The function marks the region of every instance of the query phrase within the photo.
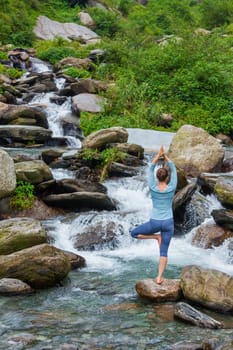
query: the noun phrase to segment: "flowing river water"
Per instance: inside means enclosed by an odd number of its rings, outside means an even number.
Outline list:
[[[63,349],[71,350],[76,349],[83,350],[106,349],[122,350],[169,349],[172,344],[182,341],[195,341],[215,339],[222,342],[232,338],[233,316],[223,315],[201,309],[206,313],[225,323],[225,329],[213,330],[195,327],[174,319],[173,313],[174,303],[157,304],[145,301],[138,296],[135,290],[135,285],[138,280],[146,278],[155,278],[159,256],[156,242],[133,240],[129,234],[130,228],[148,219],[151,206],[147,185],[148,165],[142,166],[138,175],[131,178],[109,180],[105,182],[109,195],[118,201],[118,208],[115,212],[93,211],[81,213],[71,213],[64,217],[58,217],[42,222],[54,246],[82,255],[86,260],[86,267],[71,271],[62,286],[40,291],[28,296],[0,297],[0,350],[13,349],[48,350]],[[206,250],[191,245],[191,239],[196,229],[195,227],[182,235],[174,235],[169,250],[169,262],[164,278],[178,278],[183,267],[190,264],[200,265],[205,268],[213,268],[233,275],[233,258],[226,242],[222,246]],[[96,251],[78,251],[74,244],[76,235],[82,233],[87,225],[96,226],[99,222],[103,226],[113,222],[118,243],[114,245],[104,245]],[[151,150],[156,151],[162,143],[168,149],[173,134],[137,129],[129,129],[129,142],[140,144],[147,149],[146,158],[148,162],[151,158]],[[214,196],[205,197],[205,221],[212,220],[210,213],[212,209],[222,207]],[[62,169],[57,169],[52,171],[55,178],[73,177],[72,173]],[[47,96],[39,96],[43,103]],[[27,150],[35,154],[39,150]],[[20,150],[10,150],[16,153]]]

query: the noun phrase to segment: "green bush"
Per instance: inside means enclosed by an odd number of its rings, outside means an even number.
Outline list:
[[[95,31],[98,35],[102,36],[111,37],[111,38],[120,30],[119,15],[114,12],[101,9],[101,8],[94,7],[89,9],[89,12],[91,16],[94,20],[96,25],[95,27]]]
[[[19,78],[23,75],[23,71],[16,68],[6,67],[1,64],[0,65],[0,73],[2,73],[6,75],[11,79],[15,79]]]
[[[63,71],[65,74],[74,78],[91,78],[92,74],[86,70],[85,69],[81,69],[74,67],[66,67],[68,68],[64,68]]]
[[[10,206],[15,209],[23,210],[24,209],[28,209],[32,207],[35,199],[34,192],[34,185],[28,182],[22,181],[17,181],[17,185],[15,190],[11,197],[10,202]]]
[[[61,47],[53,47],[51,48],[50,48],[45,51],[38,54],[38,58],[39,58],[42,60],[47,61],[52,64],[54,64],[61,60],[61,59],[71,56],[75,57],[76,56],[76,52],[75,50],[71,48]]]

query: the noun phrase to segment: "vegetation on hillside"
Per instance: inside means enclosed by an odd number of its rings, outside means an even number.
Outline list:
[[[105,94],[109,102],[103,113],[96,115],[85,113],[81,114],[81,126],[86,134],[104,127],[116,126],[148,128],[164,130],[162,120],[164,114],[171,114],[174,122],[165,130],[176,131],[182,124],[192,124],[203,128],[214,135],[220,132],[230,135],[233,131],[233,2],[229,0],[149,0],[145,7],[135,0],[109,0],[101,1],[105,8],[87,7],[87,1],[61,0],[40,1],[6,0],[2,9],[2,16],[0,22],[0,41],[4,44],[35,46],[39,58],[55,63],[66,56],[87,57],[93,48],[101,48],[105,50],[104,62],[99,62],[91,77],[111,83],[111,87]],[[101,43],[91,47],[85,47],[76,42],[68,42],[60,38],[52,41],[38,41],[34,38],[32,30],[38,14],[43,14],[54,20],[79,23],[79,11],[84,8],[97,23],[94,29],[102,38]],[[68,68],[67,74],[81,78],[90,77],[90,73]],[[206,31],[197,31],[203,27]]]

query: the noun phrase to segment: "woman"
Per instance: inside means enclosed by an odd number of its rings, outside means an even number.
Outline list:
[[[177,184],[177,174],[175,165],[166,155],[162,145],[157,155],[153,159],[149,169],[149,188],[153,206],[150,220],[144,224],[140,225],[131,231],[131,237],[139,239],[154,239],[158,240],[160,251],[160,257],[158,270],[158,274],[156,280],[157,285],[163,283],[163,274],[167,264],[167,254],[169,245],[174,232],[174,226],[172,204]],[[164,157],[164,158],[168,165],[170,170],[170,176],[167,168],[163,167],[158,169],[156,173],[156,178],[154,175],[154,169],[160,157]]]

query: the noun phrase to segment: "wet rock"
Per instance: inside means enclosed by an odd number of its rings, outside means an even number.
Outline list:
[[[72,192],[74,193],[56,194],[48,195],[42,198],[48,205],[57,207],[62,208],[66,210],[78,211],[82,211],[94,209],[101,210],[115,210],[116,208],[114,201],[105,194],[97,192]]]
[[[212,136],[202,129],[189,125],[183,125],[177,132],[174,136],[170,145],[168,155],[174,162],[176,166],[182,168],[186,174],[186,175],[195,177],[204,172],[212,172],[216,171],[220,169],[224,158],[224,150],[221,144]]]
[[[185,205],[191,199],[194,192],[196,191],[197,187],[195,183],[194,184],[190,183],[192,184],[189,184],[175,194],[173,201],[173,210],[176,211],[181,207]]]
[[[182,302],[180,302],[176,304],[174,312],[175,316],[180,319],[187,322],[195,325],[199,327],[205,328],[216,329],[223,328],[223,324],[220,322],[195,309],[195,308],[186,303]]]
[[[16,278],[30,285],[31,287],[36,289],[41,288],[46,288],[54,286],[61,282],[66,277],[70,270],[70,262],[66,255],[59,249],[46,244],[36,245],[36,246],[19,251],[9,255],[0,256],[0,278]]]
[[[181,276],[180,286],[185,298],[194,302],[198,304],[217,311],[224,312],[233,312],[233,277],[225,273],[212,269],[205,269],[195,265],[185,266],[182,271]]]
[[[4,278],[0,279],[0,295],[4,295],[8,296],[15,295],[30,294],[34,292],[34,290],[27,284],[18,279],[10,278]]]
[[[233,170],[233,157],[226,159],[223,161],[222,167],[221,171],[226,173],[227,172],[232,172]]]
[[[115,162],[112,162],[112,163],[108,170],[108,177],[129,177],[134,176],[138,174],[138,170],[131,166],[127,166],[123,164]]]
[[[49,140],[52,134],[52,131],[41,127],[36,126],[22,125],[1,125],[0,128],[0,132],[1,144],[7,146],[8,144],[13,145],[11,144],[19,142],[22,146],[31,142],[32,143],[41,143],[43,144]]]
[[[154,279],[143,279],[145,280],[138,281],[136,284],[136,290],[138,294],[142,297],[146,298],[158,303],[166,301],[177,301],[181,299],[182,293],[179,285],[180,281],[180,280],[176,279],[170,280],[172,279],[164,279],[163,283],[159,286]]]
[[[6,255],[35,245],[44,243],[48,243],[48,238],[45,229],[41,225],[39,221],[33,219],[27,218],[15,218],[11,219],[5,220],[0,221],[0,255]]]
[[[53,179],[53,176],[51,171],[47,164],[40,160],[32,160],[34,161],[29,161],[17,163],[15,165],[17,180],[25,181],[29,182],[33,184],[38,184],[44,181],[48,180]]]
[[[86,266],[86,262],[85,258],[72,252],[67,251],[63,251],[67,256],[70,262],[71,266],[71,270],[78,269],[76,268],[81,268]]]
[[[227,239],[231,237],[233,237],[233,231],[230,230],[215,224],[216,223],[204,223],[198,227],[192,239],[192,245],[206,249],[207,249],[219,246]]]
[[[39,107],[34,107],[13,105],[9,105],[2,103],[0,103],[0,124],[3,125],[12,124],[19,124],[18,122],[16,123],[14,122],[21,119],[28,120],[27,126],[28,125],[35,125],[43,128],[48,129],[48,124],[47,117],[44,111]],[[30,122],[33,121],[33,123]]]
[[[233,230],[233,210],[221,209],[214,209],[211,213],[216,223],[231,230]]]
[[[79,250],[95,250],[103,246],[106,246],[111,249],[116,246],[117,240],[118,235],[123,233],[123,228],[118,226],[113,222],[106,223],[102,222],[95,222],[95,225],[89,225],[88,228],[84,229],[84,232],[77,234],[74,239],[75,243],[74,242],[75,247]]]

